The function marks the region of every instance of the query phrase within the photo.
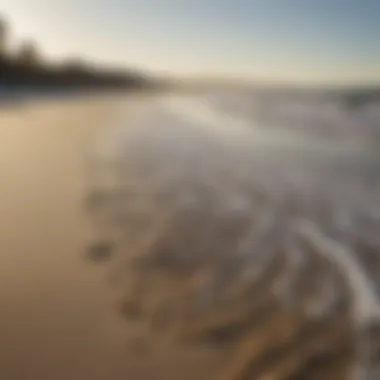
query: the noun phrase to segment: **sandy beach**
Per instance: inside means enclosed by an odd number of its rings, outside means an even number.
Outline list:
[[[319,197],[324,184],[331,203],[351,212],[373,210],[369,201],[376,201],[377,159],[349,149],[333,150],[338,156],[310,155],[310,169],[303,149],[301,168],[286,154],[271,162],[279,148],[248,129],[235,127],[233,135],[218,119],[193,117],[205,114],[196,108],[188,116],[177,103],[164,98],[142,99],[115,97],[93,97],[29,102],[0,109],[0,213],[0,378],[14,380],[125,380],[190,380],[268,378],[282,378],[347,379],[353,363],[368,366],[371,352],[367,352],[368,331],[378,324],[377,280],[378,276],[377,241],[369,232],[378,225],[376,215],[366,222],[363,236],[357,223],[353,228],[360,257],[350,252],[350,226],[343,225],[347,246],[340,242],[341,230],[338,208],[325,215],[305,206],[319,205],[307,185],[307,172],[321,181],[310,182]],[[288,180],[293,173],[303,175],[289,190],[301,192],[304,207],[294,209],[287,192],[270,179],[281,181],[280,168]],[[105,197],[95,208],[105,219],[108,230],[97,229],[84,201],[99,190]],[[88,249],[100,241],[110,244],[113,253],[106,265],[89,260]],[[94,173],[101,179],[95,186],[87,165],[89,156],[95,159]],[[366,276],[366,254],[374,272]],[[334,188],[346,188],[335,201]],[[260,146],[269,152],[268,156],[257,156]],[[296,140],[290,151],[305,147]],[[356,322],[364,334],[355,334]],[[367,197],[351,198],[349,192]]]

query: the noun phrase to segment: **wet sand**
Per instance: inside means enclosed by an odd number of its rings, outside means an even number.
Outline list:
[[[16,380],[105,379],[123,379],[121,370],[125,352],[121,331],[123,327],[118,321],[110,306],[111,300],[104,285],[100,279],[102,275],[96,268],[91,267],[82,254],[89,238],[89,231],[82,209],[82,204],[85,188],[82,154],[91,135],[107,125],[120,99],[112,98],[95,98],[91,99],[39,102],[2,108],[0,112],[0,173],[1,177],[0,200],[0,378]]]
[[[0,378],[16,380],[69,380],[177,379],[179,367],[182,379],[193,379],[195,362],[208,379],[217,367],[206,349],[189,354],[187,350],[149,356],[149,362],[142,357],[131,356],[130,343],[135,327],[129,328],[117,310],[118,295],[107,282],[107,269],[90,262],[84,252],[94,240],[94,233],[83,209],[83,202],[87,189],[84,153],[95,136],[112,123],[121,107],[131,106],[130,100],[113,97],[40,102],[1,108],[0,113],[0,175],[2,179],[0,190],[0,315]]]

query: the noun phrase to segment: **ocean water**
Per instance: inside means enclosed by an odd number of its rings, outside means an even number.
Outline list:
[[[182,321],[182,332],[197,319],[205,320],[208,315],[227,313],[231,300],[243,299],[245,307],[256,303],[254,296],[236,294],[231,291],[238,284],[247,282],[252,286],[260,284],[260,292],[278,300],[281,310],[298,310],[307,320],[325,322],[326,330],[337,317],[345,328],[345,346],[327,337],[321,346],[332,349],[325,355],[335,355],[345,347],[351,344],[354,354],[345,356],[346,375],[336,374],[335,379],[376,379],[379,374],[378,352],[380,339],[368,333],[380,325],[380,104],[373,99],[356,108],[348,107],[345,97],[323,93],[298,93],[243,91],[237,92],[161,96],[122,106],[112,127],[99,136],[91,160],[90,182],[93,196],[90,202],[93,217],[101,227],[102,234],[116,246],[113,272],[129,284],[126,288],[131,289],[130,281],[147,282],[158,300],[170,293],[176,300],[174,310],[180,308],[182,298],[187,300],[183,306],[192,316],[192,323]],[[176,285],[151,281],[154,273],[165,273],[165,278],[176,278]],[[312,345],[309,356],[299,361],[298,373],[315,353]],[[202,278],[189,283],[189,278]],[[149,302],[139,296],[139,302]],[[244,326],[249,324],[245,315]],[[278,364],[274,358],[273,369]],[[173,288],[179,293],[173,296]]]

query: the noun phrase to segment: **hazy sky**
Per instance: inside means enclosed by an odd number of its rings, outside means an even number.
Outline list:
[[[44,54],[53,57],[84,55],[89,58],[101,61],[184,75],[196,75],[231,76],[239,78],[312,82],[380,82],[380,0],[0,0],[0,10],[11,22],[15,38],[31,37],[37,40]]]

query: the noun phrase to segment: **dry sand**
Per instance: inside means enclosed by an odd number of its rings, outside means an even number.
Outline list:
[[[4,108],[0,112],[0,173],[1,177],[0,198],[0,378],[8,380],[111,379],[123,379],[121,367],[126,354],[119,324],[110,306],[111,300],[102,281],[97,280],[100,275],[82,256],[89,234],[81,204],[85,191],[82,154],[91,135],[106,124],[120,100],[113,98],[94,98],[83,100],[65,100],[33,103]]]

